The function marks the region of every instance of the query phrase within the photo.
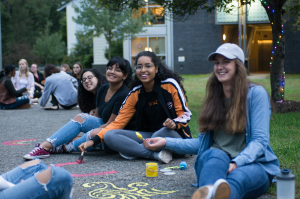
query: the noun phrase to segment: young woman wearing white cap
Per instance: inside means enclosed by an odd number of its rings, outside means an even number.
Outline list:
[[[271,112],[271,108],[269,96],[267,92],[263,87],[250,82],[247,78],[246,70],[244,64],[244,56],[243,51],[236,45],[227,43],[220,46],[217,51],[209,55],[208,60],[214,62],[214,71],[209,79],[207,83],[207,94],[198,119],[199,129],[199,133],[198,138],[193,139],[179,140],[175,138],[155,138],[147,139],[143,142],[146,148],[154,150],[161,147],[178,153],[189,154],[198,154],[195,164],[195,169],[197,177],[197,185],[199,188],[195,192],[192,198],[211,199],[227,199],[256,198],[266,192],[270,183],[275,175],[279,172],[279,162],[270,146],[269,135],[269,128]]]

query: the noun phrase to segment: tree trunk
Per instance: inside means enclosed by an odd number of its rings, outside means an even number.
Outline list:
[[[284,39],[284,34],[282,23],[282,2],[279,0],[272,1],[262,1],[262,4],[266,11],[268,15],[272,29],[272,42],[273,40],[272,49],[272,56],[270,64],[270,73],[271,93],[271,97],[274,102],[283,102],[284,96],[284,44],[285,46]]]
[[[109,59],[111,59],[111,38],[108,39],[109,51]]]

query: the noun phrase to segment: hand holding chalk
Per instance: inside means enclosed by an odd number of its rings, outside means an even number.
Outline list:
[[[140,133],[138,132],[136,132],[136,135],[139,139],[144,140],[144,139]]]
[[[187,163],[184,161],[182,161],[179,166],[169,167],[163,169],[178,169],[185,170],[187,166]]]

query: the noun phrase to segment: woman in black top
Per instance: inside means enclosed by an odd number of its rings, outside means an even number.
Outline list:
[[[99,89],[102,85],[107,83],[106,77],[102,75],[98,70],[94,69],[87,69],[82,72],[82,73],[80,77],[81,82],[86,76],[87,80],[84,81],[90,83],[88,84],[84,83],[80,83],[78,86],[78,97],[77,97],[80,110],[84,113],[89,113],[90,115],[94,115],[96,110],[96,99],[97,93]],[[89,80],[89,78],[93,78],[91,77],[96,77],[91,80]],[[97,83],[94,81],[97,80]]]
[[[0,73],[0,109],[10,109],[21,108],[25,109],[30,107],[29,101],[30,102],[29,96],[22,96],[22,93],[27,91],[28,90],[24,87],[19,90],[15,90],[15,88],[12,83],[11,78],[11,77],[15,76],[16,73],[15,66],[11,65],[7,65]]]
[[[72,76],[78,80],[78,86],[80,83],[80,76],[83,70],[83,68],[80,62],[76,62],[73,66],[72,72]]]
[[[45,79],[43,73],[40,72],[38,68],[37,64],[33,63],[34,64],[31,64],[30,70],[33,75],[34,79],[34,84],[35,88],[34,93],[35,91],[35,95],[34,97],[40,98],[42,95],[43,90],[44,92],[44,87],[42,81]]]
[[[84,142],[91,139],[90,134],[93,132],[98,132],[112,122],[116,117],[121,105],[129,91],[128,87],[132,79],[132,71],[129,62],[119,57],[113,57],[107,64],[106,78],[109,83],[100,87],[97,94],[95,116],[89,115],[85,113],[79,114],[71,121],[59,130],[53,135],[40,145],[39,145],[28,154],[23,157],[26,159],[32,159],[36,156],[40,158],[46,158],[50,156],[50,153],[57,153],[79,151],[78,146]],[[81,84],[84,84],[85,88],[89,88],[92,84],[95,78],[91,75],[87,75],[84,73],[81,79]],[[84,132],[86,134],[79,139],[73,140],[80,132]],[[105,151],[110,149],[104,148]],[[91,148],[88,150],[92,150],[95,148]]]

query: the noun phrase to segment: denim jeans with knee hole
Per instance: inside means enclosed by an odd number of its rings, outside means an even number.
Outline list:
[[[73,119],[61,128],[54,134],[49,138],[45,139],[52,144],[53,148],[60,145],[69,143],[66,148],[70,152],[75,151],[79,151],[78,146],[82,143],[87,141],[91,139],[90,134],[91,130],[92,130],[99,127],[104,124],[103,120],[100,118],[95,117],[84,113],[78,115],[82,116],[83,122],[79,122],[74,120]],[[86,133],[85,134],[85,135],[80,138],[72,142],[70,142],[70,141],[77,136],[80,132]],[[89,151],[94,149],[94,147],[92,147],[88,148],[88,152]]]
[[[196,172],[199,182],[199,187],[207,185],[213,185],[216,180],[221,179],[226,179],[230,186],[231,192],[230,199],[251,198],[256,198],[266,192],[269,186],[270,182],[269,176],[263,168],[259,165],[255,163],[250,164],[241,166],[234,170],[229,174],[227,172],[229,167],[230,161],[229,157],[224,151],[217,149],[207,149],[202,155],[197,157],[199,161],[198,167],[196,168]]]
[[[22,168],[19,166],[14,169],[7,172],[1,176],[6,180],[16,185],[1,191],[0,192],[0,199],[18,199],[20,198],[25,199],[54,199],[52,198],[62,199],[71,198],[70,194],[73,184],[73,178],[67,170],[51,165],[51,177],[48,183],[44,184],[39,182],[36,177],[36,174],[47,169],[48,167],[42,161],[35,165]],[[25,180],[22,183],[21,180]]]

